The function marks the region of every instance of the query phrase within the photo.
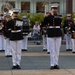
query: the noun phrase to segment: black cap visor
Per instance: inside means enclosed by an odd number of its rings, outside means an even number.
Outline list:
[[[51,9],[58,9],[58,7],[51,7]]]
[[[14,14],[18,14],[20,12],[13,12]]]

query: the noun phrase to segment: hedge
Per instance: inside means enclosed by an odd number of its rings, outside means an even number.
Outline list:
[[[40,14],[36,14],[24,13],[20,13],[19,16],[19,18],[22,18],[22,16],[26,16],[30,21],[30,24],[32,28],[36,21],[38,21],[40,25],[41,21],[43,21],[44,17],[44,14],[38,13]]]

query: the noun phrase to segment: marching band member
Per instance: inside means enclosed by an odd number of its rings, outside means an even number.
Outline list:
[[[45,26],[44,28],[44,22],[43,20],[42,24],[41,28],[42,26],[42,32],[43,44],[43,51],[45,51],[50,52],[46,50],[50,50],[48,48],[47,42],[48,44],[47,40],[48,36],[47,38],[47,31]],[[44,19],[47,19],[45,18],[49,16],[49,12],[46,12]]]
[[[67,30],[70,28],[71,28],[71,26],[73,22],[71,18],[71,14],[67,14],[67,18],[64,22],[64,26],[63,27],[65,35],[66,43],[66,51],[72,51],[72,47],[71,36],[71,31]]]
[[[3,34],[2,33],[3,25],[1,17],[0,18],[0,51],[3,51]]]
[[[3,50],[1,51],[5,51],[5,43],[6,41],[3,34],[2,40]],[[0,13],[0,17],[1,17],[3,23],[5,20],[5,18],[3,13]]]
[[[30,22],[29,19],[25,18],[27,17],[25,16],[22,17],[23,22],[22,31],[23,37],[24,39],[22,41],[22,51],[27,51],[27,47],[28,37],[27,35],[29,34],[29,26]]]
[[[72,44],[72,53],[75,53],[75,17],[73,20],[73,23],[71,27],[72,37],[71,36]]]
[[[3,23],[4,27],[3,28],[4,39],[5,37],[4,41],[5,40],[4,44],[5,42],[5,56],[7,57],[11,57],[12,55],[11,51],[12,53],[11,49],[9,37],[10,37],[10,31],[12,30],[9,29],[10,23],[9,25],[10,17],[10,13],[8,13],[5,15],[5,19]]]
[[[12,69],[21,69],[20,65],[21,57],[22,41],[23,39],[21,28],[22,24],[23,26],[23,21],[22,20],[18,18],[19,11],[16,9],[13,10],[12,19],[10,21],[10,27],[11,31],[10,36],[10,42],[12,49],[12,61],[13,65]]]
[[[49,46],[50,50],[49,48],[50,52],[50,67],[51,65],[50,69],[53,69],[51,70],[56,69],[60,69],[58,64],[59,56],[60,49],[61,45],[61,41],[62,37],[61,39],[62,35],[62,32],[60,26],[61,28],[61,24],[62,20],[60,15],[58,15],[58,5],[52,5],[51,8],[51,13],[50,14],[45,20],[46,23],[44,23],[48,25],[47,32],[49,40],[48,38]]]

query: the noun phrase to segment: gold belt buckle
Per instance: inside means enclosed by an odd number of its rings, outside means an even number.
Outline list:
[[[17,32],[17,30],[14,30],[14,32]]]
[[[56,26],[53,26],[53,28],[56,28]]]

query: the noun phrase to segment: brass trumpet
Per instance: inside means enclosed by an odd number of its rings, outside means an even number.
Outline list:
[[[73,38],[75,38],[75,32],[73,32]]]

